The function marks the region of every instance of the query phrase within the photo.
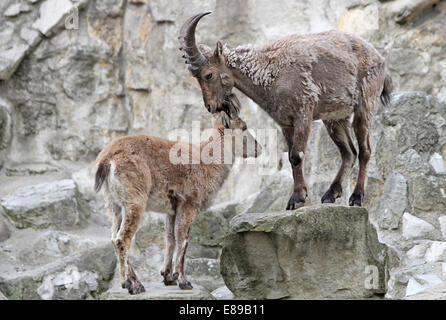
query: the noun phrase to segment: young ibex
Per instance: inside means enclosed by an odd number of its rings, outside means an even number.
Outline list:
[[[362,205],[367,168],[371,153],[369,140],[372,115],[376,98],[380,95],[383,103],[388,104],[391,87],[391,79],[385,75],[385,60],[372,45],[354,35],[338,31],[330,31],[306,35],[294,35],[257,47],[247,45],[232,49],[218,42],[215,51],[204,45],[197,46],[195,39],[195,30],[199,20],[211,12],[204,12],[196,15],[187,20],[181,28],[179,38],[186,63],[190,64],[189,69],[200,84],[205,105],[210,112],[217,112],[225,108],[224,101],[227,94],[234,86],[248,96],[270,115],[281,127],[289,149],[289,160],[292,166],[294,181],[294,190],[286,209],[293,209],[303,205],[307,196],[307,189],[303,175],[303,162],[312,121],[322,119],[330,136],[340,151],[342,158],[342,164],[335,179],[322,198],[322,202],[332,203],[342,195],[342,182],[349,175],[357,157],[357,152],[350,136],[350,116],[354,113],[353,128],[359,145],[359,173],[356,186],[349,200],[350,205]]]
[[[145,291],[128,260],[128,253],[131,241],[137,229],[141,214],[147,209],[168,214],[166,218],[165,253],[161,274],[165,285],[175,285],[177,278],[181,289],[191,289],[192,285],[188,282],[184,273],[184,260],[188,244],[189,228],[194,218],[197,214],[210,206],[212,200],[229,174],[235,156],[256,157],[260,154],[261,149],[254,137],[250,134],[244,121],[237,116],[238,111],[233,109],[231,120],[224,112],[213,114],[213,133],[208,140],[197,145],[142,135],[127,136],[114,139],[101,151],[96,160],[97,168],[94,191],[98,192],[104,183],[106,203],[112,222],[112,242],[119,262],[121,285],[131,294],[137,294]],[[174,146],[179,143],[188,146],[189,160],[195,151],[201,155],[199,164],[188,163],[172,164],[170,158]],[[175,258],[172,262],[175,251]]]

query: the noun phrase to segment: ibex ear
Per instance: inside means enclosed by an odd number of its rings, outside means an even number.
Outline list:
[[[216,49],[214,51],[214,57],[218,58],[218,57],[222,56],[223,52],[223,46],[221,42],[219,40],[216,45]]]

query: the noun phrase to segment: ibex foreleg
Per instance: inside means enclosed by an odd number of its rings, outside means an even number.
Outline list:
[[[294,128],[283,129],[284,134],[288,144],[289,150],[289,158],[293,171],[294,186],[292,195],[287,205],[287,210],[291,210],[296,209],[304,205],[307,197],[307,187],[304,178],[303,171],[304,159],[308,137],[309,137],[311,129],[312,119],[311,115],[306,115],[294,122]]]
[[[358,158],[359,162],[359,170],[357,182],[356,186],[349,200],[349,206],[361,206],[363,201],[364,193],[364,186],[367,175],[367,171],[368,163],[371,157],[370,136],[369,134],[371,122],[366,115],[362,115],[358,113],[355,113],[353,124],[354,131],[358,142],[359,150],[359,154]]]

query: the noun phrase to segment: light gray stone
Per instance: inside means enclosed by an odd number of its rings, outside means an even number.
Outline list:
[[[418,239],[422,238],[425,239],[430,237],[435,228],[429,223],[406,212],[403,214],[402,227],[402,234],[404,238],[409,239]]]
[[[193,284],[197,284],[205,288],[210,291],[212,291],[224,285],[223,279],[220,273],[220,262],[218,259],[200,258],[190,259],[189,257],[186,262],[185,272],[189,279]]]
[[[27,42],[27,44],[31,46],[32,47],[36,46],[42,39],[38,31],[31,29],[25,26],[25,27],[22,28],[20,32],[20,37]]]
[[[10,232],[5,222],[3,217],[0,215],[0,242],[7,240],[10,236]],[[0,214],[1,212],[2,211],[0,208]]]
[[[225,286],[218,288],[211,292],[212,296],[217,300],[232,300],[234,297],[233,293]]]
[[[7,158],[8,152],[12,138],[12,121],[10,111],[12,109],[12,105],[8,102],[0,97],[0,168],[3,167],[4,162]]]
[[[0,51],[0,80],[6,80],[10,78],[17,68],[23,59],[29,47],[28,45],[22,44],[18,44],[14,46]]]
[[[437,174],[446,174],[446,164],[443,158],[440,154],[436,153],[434,153],[431,157],[429,161],[430,164],[434,169]]]
[[[425,256],[426,262],[446,262],[446,242],[434,241],[427,250]]]
[[[46,183],[23,187],[16,190],[14,194],[0,198],[0,203],[7,214],[18,228],[26,228],[30,227],[37,228],[45,228],[50,226],[65,227],[71,227],[79,224],[81,217],[81,208],[76,198],[76,187],[73,181],[68,179],[50,183]]]
[[[407,297],[415,295],[421,292],[423,292],[429,289],[442,283],[442,281],[437,275],[433,274],[424,274],[420,275],[416,275],[414,278],[410,278],[407,287],[406,291],[406,295]]]
[[[63,19],[74,7],[70,0],[45,0],[45,2],[41,4],[40,9],[40,18],[33,23],[32,27],[38,30],[46,36],[49,36],[51,32]]]
[[[443,283],[433,286],[426,290],[407,297],[406,296],[405,300],[446,300],[446,282],[441,282]]]
[[[442,216],[438,218],[441,230],[444,240],[446,240],[446,216]]]
[[[378,242],[375,229],[367,223],[368,215],[366,210],[362,208],[327,205],[318,205],[285,212],[240,214],[231,221],[231,232],[226,239],[221,256],[221,272],[227,286],[237,298],[275,299],[280,298],[362,298],[371,297],[374,292],[385,292],[386,263],[388,258],[386,246]],[[375,289],[365,284],[370,265],[376,267]]]
[[[9,17],[13,17],[19,15],[21,11],[21,6],[23,6],[19,3],[17,3],[12,5],[4,12],[4,16]]]
[[[37,292],[43,300],[51,300],[56,297],[59,299],[84,299],[90,296],[90,292],[95,292],[98,288],[98,274],[88,271],[79,272],[78,268],[75,266],[67,266],[66,269],[53,275],[49,275],[45,277],[41,285],[37,288]]]
[[[426,251],[428,247],[428,243],[421,243],[423,244],[418,244],[414,245],[411,249],[406,252],[408,253],[406,253],[409,259],[413,260],[417,259],[421,259],[425,257]]]
[[[37,231],[20,231],[28,235],[18,235],[17,238],[10,238],[4,245],[11,244],[10,249],[0,254],[7,265],[0,264],[0,290],[10,299],[91,299],[108,290],[116,267],[116,257],[108,236],[104,237],[103,231],[96,229],[83,230],[77,234],[65,234],[67,243],[63,243],[61,234],[59,238],[61,243],[51,242],[47,243],[47,250],[52,252],[41,251],[46,257],[41,256],[39,262],[32,264],[30,260],[20,256],[19,252],[25,253],[26,246],[37,247],[42,244],[37,243],[33,245],[33,234]],[[64,246],[68,247],[80,245],[74,252],[65,251]],[[86,235],[93,244],[86,246],[81,244],[87,242]]]
[[[378,216],[378,224],[380,228],[389,229],[395,229],[399,227],[400,220],[408,204],[407,181],[401,173],[397,172],[392,172],[387,178],[384,187],[383,195],[380,200],[377,212]]]

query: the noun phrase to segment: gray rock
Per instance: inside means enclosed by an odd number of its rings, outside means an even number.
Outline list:
[[[8,9],[4,12],[4,16],[9,17],[15,17],[19,15],[20,13],[25,12],[29,12],[31,11],[31,7],[29,5],[21,3],[17,3],[8,7]]]
[[[0,80],[6,80],[10,78],[17,68],[23,59],[26,53],[30,46],[23,44],[17,44],[16,46],[3,50],[1,50],[0,55]]]
[[[158,282],[143,282],[146,292],[136,295],[130,295],[126,290],[115,287],[98,297],[102,300],[214,300],[213,296],[208,291],[202,287],[194,284],[194,288],[191,290],[182,290],[177,286],[166,286],[162,283]]]
[[[432,233],[435,229],[431,224],[406,212],[403,216],[402,225],[402,235],[407,239],[425,239],[431,237]]]
[[[44,36],[49,36],[51,32],[63,19],[74,7],[70,0],[46,0],[40,7],[40,16],[38,20],[33,23],[32,27],[40,31]]]
[[[1,266],[0,273],[0,290],[10,299],[92,299],[108,289],[116,267],[116,259],[115,254],[109,239],[102,239],[89,235],[96,241],[91,247],[83,247],[71,254],[64,255],[60,254],[56,259],[47,257],[46,261],[36,265],[31,265],[24,262],[18,263],[14,261],[14,248],[3,258],[10,264],[6,269],[6,266]],[[10,242],[14,240],[12,238],[7,241]],[[18,244],[23,247],[23,242]]]
[[[8,102],[4,100],[0,97],[0,168],[2,167],[7,155],[10,144],[12,137],[12,122],[11,118],[10,111],[12,107]]]
[[[388,258],[387,247],[377,241],[376,230],[367,222],[368,216],[367,211],[362,208],[327,205],[318,205],[291,211],[271,213],[243,214],[236,216],[231,222],[231,232],[226,239],[221,258],[221,272],[227,286],[237,298],[271,299],[276,298],[360,298],[371,297],[374,293],[385,292],[386,265]],[[375,278],[366,277],[375,273]]]
[[[434,153],[431,157],[429,161],[429,163],[433,168],[434,169],[436,174],[446,174],[446,164],[443,158],[440,154],[436,153]]]
[[[97,291],[99,285],[98,282],[98,274],[88,271],[79,272],[76,266],[70,266],[72,265],[66,267],[66,269],[58,273],[46,276],[43,280],[42,284],[37,288],[38,295],[44,300],[51,300],[57,297],[57,299],[68,299],[75,300],[84,299],[88,298],[91,293]]]
[[[58,170],[57,168],[47,163],[29,163],[24,162],[20,163],[9,163],[5,169],[5,174],[8,176],[31,176],[40,175],[57,172]]]
[[[223,279],[220,273],[220,262],[218,259],[200,258],[193,259],[187,259],[186,261],[185,272],[189,279],[193,284],[198,284],[203,287],[210,291],[212,291],[224,285]]]
[[[233,293],[225,286],[218,288],[211,292],[212,296],[217,300],[232,300],[234,297]]]
[[[13,17],[19,15],[21,11],[21,6],[23,6],[19,3],[17,3],[12,5],[2,14],[7,17]]]
[[[416,19],[421,13],[439,2],[439,0],[397,0],[392,3],[390,7],[390,11],[394,16],[395,21],[399,23],[406,23]]]
[[[425,292],[438,285],[443,282],[444,267],[442,263],[427,263],[425,261],[418,265],[400,266],[390,271],[391,275],[388,284],[389,289],[385,297],[391,299],[402,299]]]
[[[427,250],[425,256],[425,261],[429,263],[430,262],[446,262],[446,242],[434,241]]]
[[[10,232],[5,222],[4,223],[4,219],[0,214],[0,242],[7,240],[10,236]],[[0,212],[1,214],[1,209]]]
[[[402,174],[398,172],[394,172],[388,176],[384,186],[383,195],[380,200],[377,212],[378,216],[378,224],[380,228],[389,229],[394,229],[398,228],[402,216],[408,204],[407,185],[407,181]]]
[[[432,287],[422,292],[406,297],[405,300],[446,300],[446,282],[442,282],[442,283]]]
[[[80,223],[82,216],[81,211],[81,207],[76,198],[76,186],[72,180],[63,180],[52,183],[46,183],[23,187],[18,189],[14,194],[0,198],[0,203],[6,213],[12,220],[17,228],[26,228],[30,227],[37,228],[46,228],[50,226],[62,227],[63,228],[72,227]]]
[[[438,218],[440,226],[441,231],[443,236],[443,239],[446,240],[446,216],[442,216]]]
[[[409,279],[406,291],[406,297],[414,296],[415,295],[421,292],[425,292],[426,291],[430,288],[439,284],[443,282],[442,281],[438,276],[430,274],[422,274],[424,275],[419,275],[415,278],[411,278]]]
[[[23,27],[20,32],[20,37],[27,42],[27,44],[31,46],[32,47],[36,46],[42,39],[38,31],[31,29],[27,27]]]

